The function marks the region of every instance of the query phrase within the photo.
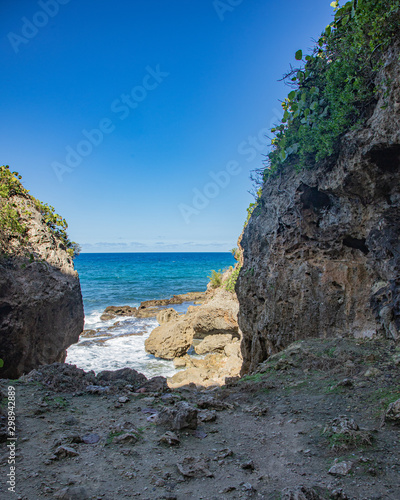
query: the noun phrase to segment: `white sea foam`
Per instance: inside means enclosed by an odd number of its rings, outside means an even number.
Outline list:
[[[144,319],[128,317],[118,318],[118,324],[115,329],[109,330],[109,327],[115,325],[116,320],[101,321],[100,316],[103,312],[94,311],[85,318],[85,329],[97,329],[98,331],[95,337],[81,337],[79,343],[73,345],[68,349],[66,362],[77,366],[87,371],[92,370],[97,373],[103,370],[114,370],[126,367],[133,368],[148,377],[159,376],[171,376],[177,372],[172,361],[158,359],[145,352],[144,343],[152,331],[159,323],[154,319]],[[143,335],[129,335],[136,333]],[[105,336],[111,338],[104,340]],[[101,343],[97,341],[104,339]]]

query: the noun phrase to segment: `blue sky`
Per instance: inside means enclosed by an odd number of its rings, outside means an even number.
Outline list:
[[[332,18],[331,1],[207,0],[41,0],[2,0],[0,6],[0,54],[2,63],[0,141],[1,164],[7,164],[22,175],[24,184],[34,196],[52,205],[68,220],[70,237],[81,244],[85,251],[226,251],[235,246],[246,216],[246,208],[252,200],[250,171],[261,166],[267,150],[266,134],[281,114],[279,100],[287,95],[287,87],[278,80],[294,61],[294,52],[300,48],[306,51]]]

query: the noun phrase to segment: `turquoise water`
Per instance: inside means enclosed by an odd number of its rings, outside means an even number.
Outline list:
[[[101,254],[82,254],[75,259],[75,269],[79,272],[85,311],[85,329],[97,330],[95,338],[81,338],[79,343],[68,348],[67,362],[75,364],[81,368],[97,372],[107,369],[119,369],[127,366],[142,372],[147,376],[162,375],[172,375],[175,371],[172,362],[157,359],[145,352],[144,341],[158,324],[154,318],[146,319],[127,318],[120,320],[117,325],[115,320],[101,321],[100,316],[106,307],[112,305],[123,305],[138,306],[143,300],[166,298],[176,294],[192,291],[205,291],[209,280],[208,276],[213,269],[218,270],[234,265],[235,261],[230,253],[105,253]],[[184,312],[189,304],[174,306],[179,312]],[[111,325],[113,330],[107,330]]]

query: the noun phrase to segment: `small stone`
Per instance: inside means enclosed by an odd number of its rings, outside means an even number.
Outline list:
[[[113,438],[113,443],[119,444],[134,443],[138,441],[138,438],[137,434],[131,432],[127,432]]]
[[[129,398],[125,396],[122,396],[118,398],[118,402],[121,403],[125,403],[129,401]]]
[[[338,462],[336,458],[333,466],[329,469],[328,473],[332,475],[339,476],[345,476],[351,471],[353,466],[353,462],[349,461],[346,461]]]
[[[100,441],[100,437],[99,435],[95,433],[93,433],[89,434],[83,435],[81,439],[83,443],[88,444],[95,444]]]
[[[381,370],[378,369],[373,367],[369,367],[365,373],[364,372],[364,377],[369,378],[373,378],[378,376],[382,373]]]
[[[168,430],[165,434],[160,437],[159,442],[161,444],[166,444],[170,446],[176,446],[180,444],[180,440],[178,436],[173,432]]]
[[[254,462],[252,460],[248,460],[242,463],[241,464],[241,468],[245,470],[248,470],[252,471],[255,469]]]
[[[59,446],[55,451],[54,453],[58,459],[70,457],[78,456],[79,454],[74,448],[67,446]]]
[[[213,475],[208,468],[206,460],[202,458],[190,457],[185,457],[177,463],[177,467],[180,473],[185,477],[213,477]]]
[[[386,412],[385,417],[386,420],[398,423],[400,423],[400,399],[398,399],[398,400],[390,404],[389,405]]]
[[[216,420],[217,416],[215,411],[213,410],[200,410],[202,411],[198,412],[198,420],[201,422],[212,422]]]

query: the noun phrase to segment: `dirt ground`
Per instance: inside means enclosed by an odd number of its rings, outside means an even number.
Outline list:
[[[86,391],[64,392],[59,387],[57,392],[37,382],[0,381],[2,396],[7,396],[9,385],[16,388],[16,419],[15,493],[7,491],[10,451],[5,441],[0,446],[2,499],[34,500],[43,498],[111,500],[125,498],[184,500],[189,499],[215,500],[248,498],[302,500],[337,499],[400,499],[400,425],[384,418],[388,405],[400,398],[400,349],[387,341],[327,340],[300,341],[261,365],[259,372],[235,381],[224,387],[205,390],[190,389],[162,392],[134,392],[130,383],[110,392],[99,390],[97,395]],[[7,407],[7,399],[3,397],[2,406]]]

